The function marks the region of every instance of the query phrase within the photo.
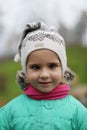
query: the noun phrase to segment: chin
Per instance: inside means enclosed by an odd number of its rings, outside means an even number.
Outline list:
[[[42,90],[44,91],[38,90],[41,92],[46,94],[47,93],[51,92],[53,90]]]

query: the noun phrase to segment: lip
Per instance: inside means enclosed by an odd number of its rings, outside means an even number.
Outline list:
[[[51,81],[49,82],[39,82],[39,84],[46,85],[51,84],[49,83],[53,83]]]

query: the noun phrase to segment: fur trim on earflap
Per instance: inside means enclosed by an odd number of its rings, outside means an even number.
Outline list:
[[[67,67],[66,71],[65,69],[64,78],[66,82],[68,82],[73,80],[75,76],[75,74],[71,69]]]
[[[26,78],[25,73],[21,70],[19,71],[17,71],[16,78],[16,80],[18,84],[21,88],[22,89],[24,89],[25,88],[27,83],[26,84],[26,80],[25,82]]]

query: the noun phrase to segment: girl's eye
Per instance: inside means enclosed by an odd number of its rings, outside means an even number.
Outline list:
[[[32,65],[30,68],[34,70],[36,70],[40,69],[40,66],[36,65]]]
[[[58,67],[58,65],[53,63],[49,65],[50,70],[51,69],[54,69]]]

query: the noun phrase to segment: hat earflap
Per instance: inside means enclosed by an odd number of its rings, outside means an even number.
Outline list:
[[[71,81],[75,78],[75,74],[71,69],[67,67],[67,69],[65,71],[64,75],[64,79],[66,82],[70,82]]]

